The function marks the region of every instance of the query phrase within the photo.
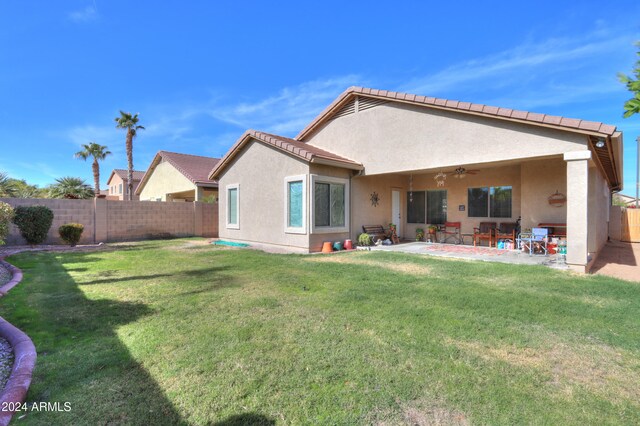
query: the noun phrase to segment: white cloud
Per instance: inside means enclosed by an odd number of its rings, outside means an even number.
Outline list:
[[[72,21],[78,23],[84,23],[96,20],[98,18],[98,14],[96,6],[94,2],[93,5],[88,6],[83,9],[71,12],[68,14],[68,18]]]
[[[348,87],[353,85],[362,84],[362,78],[358,75],[346,75],[344,76],[307,82],[295,86],[282,89],[278,94],[252,102],[243,102],[224,106],[219,104],[209,110],[208,114],[218,120],[235,125],[243,129],[252,128],[288,135],[298,132],[335,98]]]

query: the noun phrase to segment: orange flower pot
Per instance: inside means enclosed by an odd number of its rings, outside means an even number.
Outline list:
[[[322,253],[329,253],[333,252],[333,246],[332,242],[324,242],[323,245],[322,249]]]

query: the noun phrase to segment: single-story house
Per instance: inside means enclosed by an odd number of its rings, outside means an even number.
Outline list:
[[[129,172],[125,169],[114,169],[111,174],[107,182],[108,188],[108,193],[106,198],[112,200],[128,200],[127,173]],[[134,193],[133,200],[138,200],[139,198],[136,194],[136,190],[144,174],[144,171],[137,171],[133,170],[132,180]]]
[[[613,126],[601,123],[382,90],[353,87],[343,93],[293,139],[252,130],[244,133],[211,172],[209,178],[218,180],[220,187],[219,237],[227,240],[274,245],[293,251],[319,252],[324,241],[356,240],[364,225],[386,225],[394,223],[401,238],[414,239],[417,228],[449,221],[462,222],[462,233],[470,233],[482,222],[516,222],[520,217],[523,230],[543,223],[566,224],[567,263],[577,270],[586,271],[608,239],[608,220],[612,194],[622,187],[622,134]]]
[[[218,158],[200,156],[163,151],[159,151],[154,158],[141,180],[135,194],[143,201],[202,201],[206,199],[217,199],[218,193],[218,182],[208,178],[209,173],[218,162]]]

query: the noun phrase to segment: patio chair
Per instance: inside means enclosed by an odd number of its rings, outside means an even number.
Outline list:
[[[462,244],[462,238],[460,228],[461,230],[461,222],[445,222],[441,227],[440,231],[441,235],[440,240],[441,242],[446,243],[452,239],[455,244]]]
[[[478,244],[483,240],[488,240],[489,244],[489,247],[492,247],[494,235],[496,227],[496,222],[481,222],[477,228],[474,228],[473,240],[474,242],[474,248]]]
[[[495,240],[496,244],[501,239],[508,239],[515,244],[516,240],[516,234],[518,226],[518,222],[501,222],[495,232]]]
[[[525,237],[521,237],[521,242],[523,251],[529,250],[530,256],[534,254],[543,254],[546,256],[548,253],[548,249],[547,245],[548,241],[548,228],[532,228],[531,233]]]

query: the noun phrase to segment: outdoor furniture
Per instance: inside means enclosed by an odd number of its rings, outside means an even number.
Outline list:
[[[466,244],[465,242],[465,238],[468,237],[471,239],[473,239],[473,233],[461,233],[461,236],[462,244]]]
[[[518,226],[518,222],[504,222],[499,224],[498,228],[496,230],[495,236],[495,240],[496,244],[501,239],[510,239],[515,245],[516,237],[516,231]]]
[[[362,228],[364,233],[368,234],[372,239],[374,243],[378,240],[382,239],[383,240],[388,238],[388,231],[386,231],[382,225],[363,225]]]
[[[566,237],[567,233],[567,227],[566,223],[539,223],[537,228],[548,228],[548,237]]]
[[[460,228],[461,230],[461,222],[445,222],[441,227],[440,231],[441,235],[440,240],[441,242],[445,243],[452,239],[455,244],[462,244],[462,238]]]
[[[481,222],[477,228],[474,228],[474,232],[473,236],[474,246],[478,244],[483,240],[488,240],[490,248],[493,244],[493,239],[496,227],[496,222]]]
[[[521,242],[522,250],[527,251],[528,250],[530,255],[537,254],[543,254],[546,256],[548,253],[548,249],[547,245],[548,241],[548,228],[532,228],[531,233],[525,234],[521,234],[520,238]]]

